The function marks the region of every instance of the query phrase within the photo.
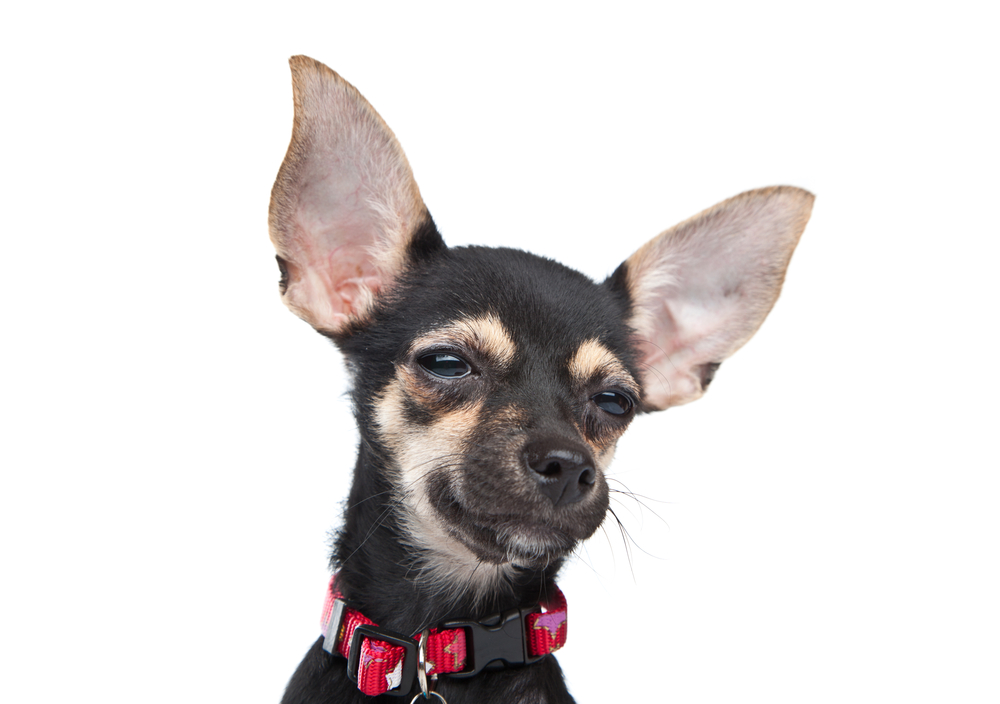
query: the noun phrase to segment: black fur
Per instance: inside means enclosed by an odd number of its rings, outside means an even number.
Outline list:
[[[339,571],[338,586],[350,604],[381,626],[410,635],[450,618],[484,618],[496,612],[539,602],[575,542],[590,535],[603,519],[606,503],[568,506],[560,515],[564,548],[542,563],[516,569],[502,587],[489,594],[445,593],[421,583],[398,511],[394,509],[391,479],[392,452],[381,441],[374,419],[374,401],[395,377],[397,365],[407,365],[411,342],[429,329],[456,319],[488,314],[498,317],[514,339],[518,356],[502,377],[486,375],[491,386],[484,394],[487,414],[511,404],[534,411],[523,421],[531,431],[569,437],[574,423],[585,425],[591,409],[570,391],[566,363],[584,340],[598,338],[639,378],[626,324],[631,306],[619,273],[601,285],[558,263],[517,250],[479,247],[447,248],[429,219],[410,248],[410,267],[365,322],[352,325],[344,334],[332,336],[345,356],[353,379],[352,399],[360,434],[360,446],[343,525],[336,537],[331,566]],[[482,673],[470,679],[441,678],[436,688],[450,703],[572,702],[554,656],[531,665]],[[397,702],[410,700],[383,695],[374,699],[361,694],[345,674],[347,660],[323,652],[321,637],[311,648],[286,689],[282,704],[330,704],[334,702]],[[527,510],[522,501],[505,490],[504,481],[490,466],[491,427],[485,427],[469,444],[473,448],[462,466],[482,495],[480,499],[513,514]],[[418,425],[433,422],[434,415],[416,404],[407,407],[408,422]],[[485,567],[500,559],[483,535],[481,558]],[[447,512],[446,489],[431,482],[429,492]]]

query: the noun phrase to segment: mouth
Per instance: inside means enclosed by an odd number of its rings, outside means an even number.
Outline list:
[[[572,521],[557,521],[568,525],[554,525],[555,521],[541,519],[528,509],[521,515],[487,513],[470,509],[461,502],[445,481],[432,482],[428,492],[431,504],[443,520],[450,534],[468,548],[483,562],[494,564],[512,563],[521,567],[542,568],[568,555],[580,540],[588,538],[602,522],[605,511],[598,506],[586,511],[584,516]]]
[[[546,524],[536,523],[517,518],[505,517],[485,524],[481,522],[472,524],[472,530],[465,529],[453,530],[452,533],[483,559],[500,564],[508,562],[525,567],[542,567],[566,556],[576,547],[577,540],[565,532]]]

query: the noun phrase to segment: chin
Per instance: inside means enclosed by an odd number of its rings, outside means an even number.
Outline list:
[[[522,568],[543,569],[567,557],[581,540],[593,533],[597,526],[586,535],[575,536],[564,530],[542,523],[508,517],[484,519],[459,526],[454,524],[450,525],[452,535],[470,550],[483,562],[496,565],[511,564]]]

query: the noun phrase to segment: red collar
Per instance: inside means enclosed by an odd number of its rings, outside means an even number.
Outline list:
[[[530,664],[564,646],[567,634],[567,607],[565,597],[554,583],[550,583],[550,598],[536,605],[508,611],[480,621],[459,619],[445,622],[412,637],[379,627],[358,611],[348,607],[335,585],[335,574],[329,585],[321,623],[325,651],[348,658],[348,676],[357,682],[361,692],[372,697],[386,692],[399,696],[408,694],[413,687],[418,668],[418,650],[422,637],[426,642],[425,675],[445,674],[458,678],[471,677],[489,666]]]

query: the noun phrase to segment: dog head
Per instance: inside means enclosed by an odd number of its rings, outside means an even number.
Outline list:
[[[477,247],[448,248],[435,228],[404,155],[391,131],[358,91],[325,66],[305,57],[294,57],[292,65],[296,112],[292,140],[272,193],[270,227],[282,274],[281,293],[290,309],[339,344],[353,373],[355,404],[363,439],[391,487],[411,543],[433,557],[434,572],[444,583],[482,564],[539,568],[559,560],[600,526],[608,506],[607,471],[618,439],[636,413],[660,410],[700,398],[721,362],[751,338],[777,299],[788,262],[808,219],[813,197],[799,188],[777,187],[748,192],[719,204],[653,238],[599,284],[556,262],[515,250]]]

